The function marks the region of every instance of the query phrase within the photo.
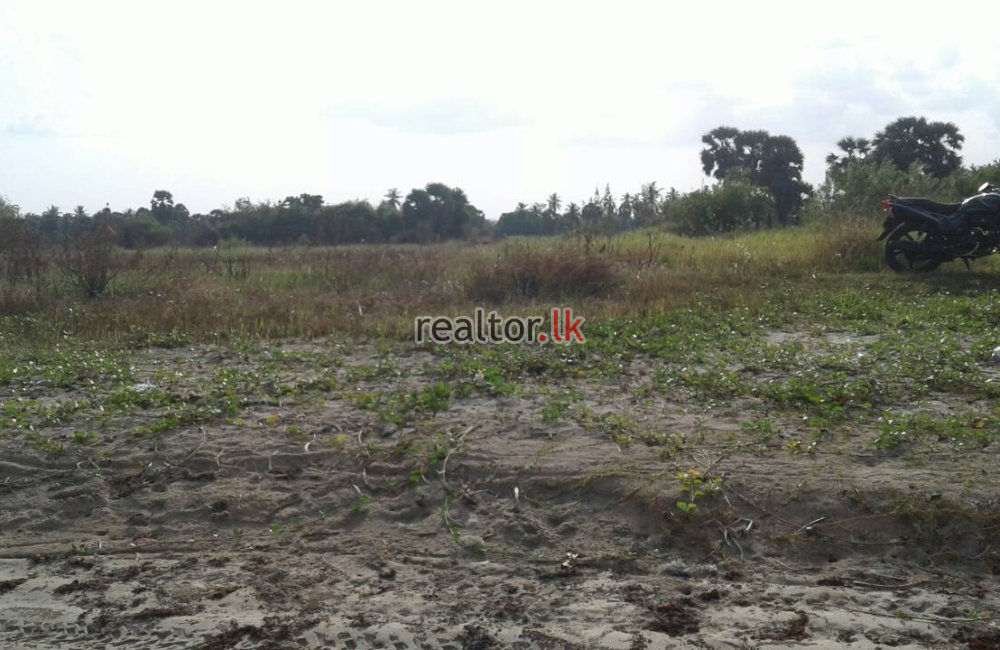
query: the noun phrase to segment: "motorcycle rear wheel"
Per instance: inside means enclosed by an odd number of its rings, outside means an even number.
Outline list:
[[[936,270],[944,260],[932,249],[934,236],[925,230],[915,226],[909,229],[901,230],[890,237],[885,246],[885,260],[890,269],[896,272],[928,272]]]

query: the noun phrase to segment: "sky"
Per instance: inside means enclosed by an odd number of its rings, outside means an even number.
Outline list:
[[[965,137],[964,162],[982,165],[1000,158],[1000,47],[996,19],[981,1],[938,4],[947,14],[933,13],[912,2],[671,2],[451,1],[275,2],[200,0],[196,2],[0,0],[0,194],[26,211],[39,212],[48,207],[122,210],[148,205],[154,189],[166,189],[195,213],[230,205],[239,197],[277,200],[304,192],[323,195],[328,203],[359,199],[377,203],[389,187],[407,191],[434,181],[460,187],[491,220],[521,202],[542,202],[554,191],[566,202],[584,200],[609,184],[616,197],[651,181],[686,192],[707,183],[698,158],[703,134],[719,125],[790,135],[804,151],[806,180],[818,184],[824,177],[825,157],[845,135],[869,137],[898,117],[916,115],[957,124]]]

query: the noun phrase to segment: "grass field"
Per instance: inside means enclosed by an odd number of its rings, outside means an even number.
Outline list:
[[[117,274],[100,300],[83,300],[72,276],[59,269],[57,253],[47,265],[44,260],[16,281],[0,282],[0,313],[9,316],[3,330],[20,331],[42,338],[68,334],[94,340],[130,339],[141,344],[143,335],[197,341],[266,336],[314,337],[340,334],[391,338],[408,337],[415,314],[465,311],[488,300],[513,311],[564,298],[586,299],[591,315],[630,316],[653,313],[689,303],[699,294],[713,293],[722,301],[739,299],[725,293],[748,293],[770,278],[794,279],[813,274],[878,271],[880,266],[873,225],[846,220],[811,228],[765,232],[729,238],[694,240],[650,231],[586,241],[580,238],[528,240],[482,245],[305,247],[264,249],[227,244],[216,250],[161,249],[139,254],[121,254],[111,267]]]
[[[66,275],[52,267],[0,287],[0,640],[22,647],[92,647],[102,640],[142,647],[610,647],[770,647],[801,643],[855,647],[998,647],[1000,567],[997,441],[1000,436],[1000,327],[1000,269],[994,261],[922,275],[896,275],[882,269],[876,225],[845,221],[702,241],[644,232],[606,239],[556,239],[428,246],[256,249],[227,244],[216,250],[155,250],[125,261],[104,296],[85,300]],[[563,346],[417,346],[412,343],[414,316],[470,314],[477,305],[525,316],[568,305],[585,318],[586,344]]]

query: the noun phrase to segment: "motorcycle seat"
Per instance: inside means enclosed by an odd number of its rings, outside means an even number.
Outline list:
[[[961,208],[963,204],[961,202],[955,203],[944,203],[925,198],[917,197],[898,197],[897,201],[905,202],[916,207],[931,211],[944,216],[949,216],[953,214]]]

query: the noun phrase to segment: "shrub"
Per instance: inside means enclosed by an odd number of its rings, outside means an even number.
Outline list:
[[[196,224],[192,229],[189,237],[190,245],[197,248],[202,247],[215,247],[220,243],[221,237],[218,228],[203,224]]]
[[[831,214],[849,214],[872,218],[882,218],[880,202],[891,194],[898,196],[923,196],[942,201],[949,201],[961,198],[955,175],[939,178],[928,175],[916,164],[908,170],[901,170],[890,163],[876,164],[869,162],[852,162],[842,171],[828,179],[819,191],[820,212]]]
[[[97,297],[104,293],[111,281],[128,264],[115,251],[117,236],[108,220],[95,218],[92,222],[79,226],[77,232],[65,242],[60,263],[61,268],[84,293],[89,298]],[[132,262],[138,261],[138,257],[133,257]]]
[[[721,183],[714,186],[690,193],[679,199],[668,204],[666,212],[667,226],[682,235],[699,236],[723,233],[752,227],[759,228],[764,224],[770,225],[774,209],[774,202],[768,191],[738,179]]]

